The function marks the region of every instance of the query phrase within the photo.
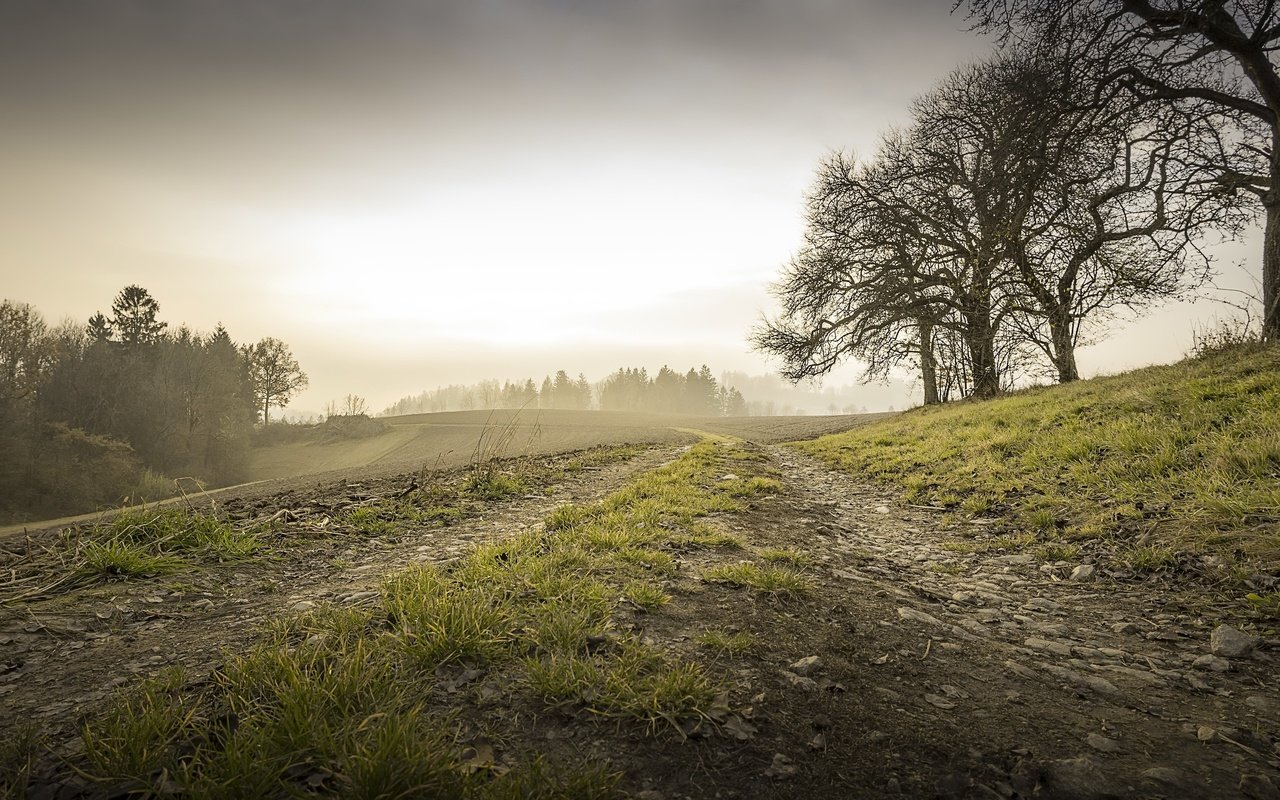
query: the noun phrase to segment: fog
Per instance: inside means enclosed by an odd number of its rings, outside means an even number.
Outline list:
[[[616,368],[702,365],[763,376],[772,366],[745,344],[746,332],[772,305],[765,288],[801,240],[803,197],[819,159],[834,150],[870,151],[880,131],[903,120],[909,101],[952,67],[991,49],[942,3],[724,2],[371,2],[48,2],[12,0],[0,8],[0,93],[7,119],[0,136],[0,261],[4,297],[32,304],[53,321],[104,312],[123,285],[141,284],[161,303],[161,319],[207,331],[222,322],[238,343],[273,336],[288,343],[312,381],[290,408],[309,413],[352,391],[376,408],[438,384],[544,376],[562,368],[597,380]],[[1086,374],[1175,359],[1189,346],[1192,325],[1221,311],[1204,302],[1171,308],[1080,354]],[[1249,245],[1224,252],[1225,285],[1252,288],[1231,262],[1257,250]],[[828,379],[839,386],[858,378],[853,363]],[[898,407],[912,402],[907,383],[896,386]],[[896,402],[868,389],[872,409]]]

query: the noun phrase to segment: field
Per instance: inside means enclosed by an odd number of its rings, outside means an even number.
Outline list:
[[[690,429],[703,430],[768,443],[809,438],[859,425],[878,415],[855,416],[687,418],[645,413],[532,409],[521,411],[502,410],[446,412],[385,418],[390,430],[371,438],[327,443],[294,443],[258,448],[253,455],[248,479],[254,481],[366,467],[385,472],[434,467],[450,468],[468,465],[474,458],[482,436],[505,436],[503,455],[549,454],[602,445],[629,443],[659,444],[695,441]]]
[[[544,411],[534,419],[470,413],[407,417],[335,462],[340,445],[281,445],[276,461],[331,471],[280,478],[183,503],[6,539],[0,613],[0,699],[0,794],[40,796],[596,798],[1052,798],[1273,797],[1280,782],[1279,643],[1266,505],[1235,518],[1203,516],[1206,496],[1239,503],[1266,496],[1270,391],[1278,371],[1273,350],[1163,368],[995,401],[892,416],[715,420]],[[1071,408],[1079,440],[1084,467],[1043,480],[1034,470],[1062,408]],[[1237,476],[1229,492],[1192,485],[1176,454],[1208,452],[1221,441],[1231,442],[1211,467]],[[1144,465],[1166,450],[1165,482],[1111,460],[1133,415],[1143,413],[1151,453],[1123,451],[1125,461]],[[1133,547],[1168,548],[1177,556],[1136,570]],[[1134,481],[1159,517],[1134,517]],[[1239,415],[1225,423],[1210,406]],[[1047,507],[1053,523],[1033,527]]]

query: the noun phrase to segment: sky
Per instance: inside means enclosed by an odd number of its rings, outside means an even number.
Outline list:
[[[561,368],[596,379],[621,366],[697,365],[762,374],[772,365],[747,345],[748,330],[774,307],[766,287],[802,240],[804,194],[821,159],[838,150],[870,154],[881,132],[905,121],[909,102],[953,68],[992,50],[941,0],[281,0],[2,0],[0,21],[0,296],[34,305],[50,320],[89,318],[127,284],[141,284],[161,303],[161,319],[207,332],[221,322],[240,343],[271,336],[287,341],[312,383],[291,407],[314,411],[351,392],[377,408],[435,385],[545,375]],[[1193,330],[1230,311],[1205,299],[1164,308],[1141,322],[1120,321],[1111,338],[1079,354],[1086,375],[1177,359],[1190,345]],[[1260,243],[1219,247],[1223,286],[1249,290]],[[857,377],[856,363],[831,376],[838,384]]]

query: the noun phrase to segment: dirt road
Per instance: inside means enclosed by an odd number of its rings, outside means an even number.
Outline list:
[[[700,730],[687,739],[638,731],[567,709],[533,713],[523,746],[555,754],[588,752],[622,773],[625,790],[647,800],[712,797],[1269,798],[1280,796],[1280,642],[1214,631],[1222,624],[1247,628],[1207,587],[1126,582],[1067,563],[1042,563],[1026,554],[948,550],[958,531],[937,512],[902,505],[891,493],[840,474],[790,448],[763,444],[756,448],[762,468],[782,481],[783,491],[740,512],[709,517],[710,527],[745,540],[746,553],[681,553],[665,586],[675,599],[657,613],[623,612],[617,623],[674,652],[707,658],[694,641],[711,628],[745,632],[758,643],[745,652],[712,660],[731,687],[729,701],[745,724]],[[166,665],[184,664],[198,673],[216,668],[224,648],[242,649],[269,618],[322,604],[372,604],[385,573],[414,562],[446,563],[474,544],[534,529],[559,502],[596,500],[681,451],[665,444],[636,459],[567,479],[550,491],[520,497],[450,527],[425,527],[357,540],[325,539],[278,559],[165,581],[110,584],[2,611],[0,633],[6,652],[0,673],[6,728],[33,719],[55,740],[59,757],[77,758],[76,720],[99,708],[113,690]],[[767,550],[797,552],[813,589],[798,601],[784,602],[701,578],[710,565],[758,557]],[[403,477],[304,486],[230,506],[248,515],[295,508],[301,521],[320,514],[332,498],[384,496],[404,483]],[[46,778],[63,792],[92,791],[48,762]],[[970,520],[968,532],[983,541],[982,524]]]

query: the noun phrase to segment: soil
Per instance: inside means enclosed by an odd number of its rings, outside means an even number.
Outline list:
[[[653,733],[623,723],[599,721],[568,709],[528,709],[519,750],[557,756],[591,754],[622,774],[622,788],[645,800],[700,798],[978,797],[983,798],[1280,797],[1280,642],[1263,636],[1248,638],[1233,656],[1210,640],[1219,624],[1249,628],[1208,585],[1121,581],[1098,569],[1091,579],[1069,563],[1044,563],[1022,553],[961,553],[942,548],[956,523],[931,510],[904,505],[891,491],[852,478],[757,433],[755,446],[785,489],[742,512],[711,517],[709,523],[760,548],[793,548],[809,555],[804,569],[816,588],[803,599],[783,602],[698,578],[708,565],[744,557],[708,551],[682,554],[669,605],[654,613],[630,610],[620,622],[669,650],[707,661],[729,682],[735,724]],[[213,671],[226,651],[244,648],[264,621],[321,602],[366,604],[387,572],[414,562],[454,560],[469,546],[536,528],[555,504],[596,500],[678,454],[683,446],[665,443],[633,459],[569,476],[549,491],[497,503],[480,517],[380,538],[309,537],[305,524],[269,560],[146,581],[102,585],[0,610],[0,736],[24,721],[34,721],[56,746],[40,767],[32,797],[94,795],[62,765],[77,756],[79,719],[98,711],[115,690],[173,663]],[[395,493],[410,480],[404,475],[294,482],[288,489],[221,500],[228,512],[248,519],[287,510],[299,520],[315,519],[323,510]],[[748,631],[761,644],[744,655],[710,657],[694,638],[710,628]]]

